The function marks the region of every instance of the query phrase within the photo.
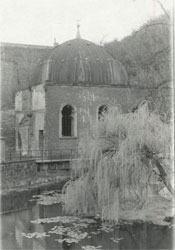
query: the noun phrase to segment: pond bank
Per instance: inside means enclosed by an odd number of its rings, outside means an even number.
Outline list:
[[[26,209],[30,204],[28,200],[31,195],[38,194],[43,191],[46,190],[50,190],[54,188],[58,190],[61,190],[64,185],[69,178],[66,176],[60,176],[56,173],[44,174],[41,173],[39,174],[33,178],[29,178],[25,185],[21,185],[9,188],[0,189],[1,200],[0,213],[7,213],[20,210]]]
[[[17,187],[6,189],[1,189],[1,213],[5,213],[14,211],[14,207],[17,206],[16,210],[26,209],[28,205],[28,197],[32,195],[38,194],[44,190],[48,189],[51,190],[54,188],[61,191],[63,186],[69,178],[68,176],[62,176],[58,175],[55,171],[54,173],[44,174],[40,173],[32,179],[29,179],[27,185],[22,185]],[[169,225],[169,223],[164,219],[169,217],[173,217],[175,213],[175,207],[173,202],[173,198],[167,199],[163,197],[158,194],[152,193],[148,198],[147,202],[144,205],[142,209],[138,209],[122,210],[120,208],[119,215],[119,219],[125,221],[138,221],[151,222],[158,225]]]
[[[51,162],[49,163],[50,165],[43,163],[38,165],[38,163],[34,160],[27,160],[23,161],[11,162],[6,162],[0,163],[1,187],[1,193],[7,193],[11,190],[19,190],[27,187],[29,188],[34,186],[38,186],[51,182],[51,183],[56,182],[65,178],[69,179],[70,175],[70,168],[62,162],[61,165],[57,162]]]
[[[166,218],[173,217],[175,214],[175,205],[173,201],[173,198],[172,200],[168,200],[164,198],[159,195],[153,195],[151,196],[150,196],[145,204],[142,209],[137,209],[121,211],[120,218],[120,219],[130,221],[137,221],[150,222],[154,224],[161,225],[169,225],[169,223]]]
[[[2,215],[2,249],[12,249],[16,250],[29,249],[33,250],[40,249],[51,250],[49,249],[61,250],[65,249],[78,250],[86,250],[127,249],[173,249],[173,237],[172,228],[169,226],[159,226],[149,223],[122,221],[117,225],[106,223],[97,218],[89,217],[81,217],[65,215],[60,203],[56,205],[53,195],[59,195],[56,191],[45,191],[38,195],[35,194],[28,198],[30,206],[24,210]],[[52,199],[53,203],[44,202],[45,199],[48,200],[48,198]]]
[[[37,173],[34,177],[26,179],[25,180],[24,184],[21,179],[21,183],[19,183],[19,185],[13,187],[5,188],[1,187],[0,192],[1,195],[7,195],[11,193],[12,192],[16,191],[21,192],[19,191],[29,190],[34,188],[38,188],[42,186],[48,185],[61,182],[63,181],[65,182],[70,178],[67,176],[60,176],[60,174],[56,172],[50,173],[45,173],[39,172],[41,173]]]
[[[3,196],[6,200],[4,200],[2,209],[6,212],[1,215],[2,227],[2,243],[3,249],[29,249],[33,250],[40,249],[50,250],[51,248],[57,250],[67,249],[78,250],[132,249],[173,249],[173,236],[174,222],[170,221],[165,221],[165,217],[171,215],[172,201],[156,195],[149,196],[149,202],[144,206],[142,210],[131,210],[125,211],[119,210],[119,220],[117,224],[109,223],[101,220],[99,216],[81,216],[65,214],[62,204],[61,193],[62,188],[66,180],[62,180],[54,184],[48,183],[39,187],[31,187],[27,189],[13,191]]]

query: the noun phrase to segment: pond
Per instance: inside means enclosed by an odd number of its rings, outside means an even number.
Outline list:
[[[14,193],[10,196],[3,197],[3,204],[5,204],[11,212],[2,214],[1,219],[2,250],[23,249],[37,250],[64,249],[80,249],[84,250],[107,249],[173,249],[173,231],[171,226],[160,226],[149,223],[134,222],[136,223],[123,222],[118,225],[111,225],[100,221],[100,218],[68,216],[63,213],[60,201],[60,191],[55,185],[47,188]]]

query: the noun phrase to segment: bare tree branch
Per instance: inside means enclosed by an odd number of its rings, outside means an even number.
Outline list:
[[[157,23],[155,23],[144,25],[143,27],[136,31],[135,32],[133,35],[134,36],[136,36],[137,33],[143,30],[153,26],[160,25],[164,25],[169,26],[172,24],[161,22]]]
[[[162,3],[158,0],[157,1],[157,2],[160,6],[163,11],[170,20],[170,16],[168,12],[164,7]]]
[[[173,79],[167,79],[169,80],[165,80],[161,82],[161,83],[156,86],[159,87],[160,87],[166,84],[167,83],[172,82]],[[168,86],[169,88],[171,87],[169,86]]]
[[[166,172],[165,172],[164,168],[161,164],[159,160],[153,153],[146,145],[144,145],[143,149],[143,153],[144,152],[146,157],[152,161],[155,166],[156,166],[159,171],[161,180],[162,180],[164,184],[172,195],[174,194],[174,189],[171,185],[171,184],[168,179],[167,176]]]

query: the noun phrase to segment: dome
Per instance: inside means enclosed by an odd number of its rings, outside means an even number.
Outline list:
[[[119,84],[126,84],[127,80],[126,72],[124,68],[121,63],[114,59],[104,48],[86,40],[80,38],[76,38],[55,47],[50,53],[49,57],[47,61],[47,65],[40,67],[40,75],[37,69],[37,77],[42,78],[42,81],[46,80],[55,84],[68,85],[96,85]],[[36,80],[41,82],[41,78]]]

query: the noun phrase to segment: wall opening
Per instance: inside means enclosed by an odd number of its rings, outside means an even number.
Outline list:
[[[39,150],[43,150],[44,144],[44,131],[43,130],[39,130]]]
[[[75,108],[70,105],[66,105],[62,108],[61,113],[61,136],[64,137],[70,137],[77,136],[77,117]]]
[[[22,142],[20,133],[18,131],[18,149],[21,150],[22,150]]]
[[[104,116],[108,111],[108,106],[106,105],[101,105],[98,109],[98,120],[99,120],[104,117]]]

